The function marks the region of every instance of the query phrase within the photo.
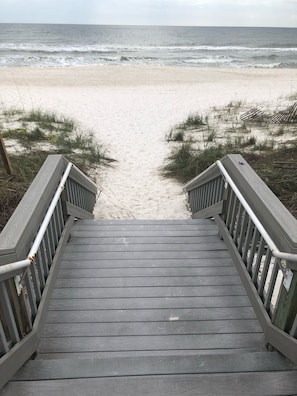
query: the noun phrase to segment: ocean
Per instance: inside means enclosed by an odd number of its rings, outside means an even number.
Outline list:
[[[139,65],[235,68],[297,68],[297,28],[195,27],[124,26],[82,25],[15,24],[0,24],[0,67],[56,67],[110,65]]]

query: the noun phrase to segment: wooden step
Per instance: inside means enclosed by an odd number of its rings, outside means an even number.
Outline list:
[[[88,359],[64,359],[30,360],[15,376],[12,381],[25,381],[29,380],[36,381],[55,379],[94,378],[131,376],[162,375],[199,374],[228,373],[266,372],[271,371],[287,371],[296,370],[296,366],[276,352],[257,352],[251,353],[242,353],[210,355],[176,356],[135,356],[137,357],[126,356],[114,358]]]
[[[263,335],[229,253],[218,235],[218,229],[215,223],[209,220],[187,220],[172,221],[128,220],[79,221],[74,225],[69,243],[65,250],[49,308],[47,319],[38,349],[38,358],[77,358],[117,356],[168,355],[188,355],[258,351],[266,350]]]
[[[243,373],[204,374],[149,376],[94,378],[73,379],[42,381],[11,382],[4,388],[0,394],[2,396],[94,396],[96,395],[105,396],[196,396],[200,395],[207,396],[280,396],[297,395],[297,379],[296,372],[292,371],[277,372]]]
[[[261,353],[253,353],[222,355],[168,356],[151,356],[96,359],[60,359],[44,361],[30,361],[23,367],[11,382],[2,389],[1,396],[50,396],[54,395],[65,396],[81,395],[88,396],[98,395],[111,396],[137,396],[141,395],[154,396],[161,396],[231,395],[235,396],[246,395],[295,395],[297,388],[297,378],[294,366],[275,352],[265,352]]]
[[[258,395],[297,395],[297,368],[276,352],[266,352],[263,334],[225,245],[219,238],[217,227],[211,220],[173,220],[124,220],[77,221],[73,228],[68,246],[65,250],[52,295],[46,322],[42,331],[36,359],[28,362],[0,392],[0,396],[137,396]]]

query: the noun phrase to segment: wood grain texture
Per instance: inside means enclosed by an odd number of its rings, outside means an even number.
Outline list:
[[[220,355],[194,355],[185,357],[177,355],[156,357],[152,356],[120,357],[113,359],[108,358],[96,359],[93,358],[80,360],[78,359],[55,359],[42,361],[38,360],[28,362],[20,374],[16,378],[17,381],[30,380],[65,379],[74,378],[85,378],[118,377],[128,375],[133,371],[134,375],[174,375],[179,374],[226,373],[279,371],[288,371],[296,369],[293,365],[277,353],[258,352],[254,353],[247,352],[243,355],[239,353]]]
[[[98,394],[106,396],[137,396],[141,395],[150,396],[195,396],[200,395],[209,396],[222,395],[237,396],[241,395],[248,396],[280,396],[297,395],[297,377],[295,371],[283,372],[273,372],[245,373],[231,373],[187,375],[161,376],[132,376],[120,377],[116,379],[112,377],[106,378],[72,379],[64,380],[32,381],[26,382],[24,381],[14,382],[6,386],[2,391],[1,396],[41,396],[52,396],[56,395],[63,396],[93,396]]]
[[[167,309],[152,309],[132,310],[134,309],[124,310],[125,309],[111,311],[98,309],[85,311],[86,310],[64,311],[49,311],[47,317],[47,323],[67,323],[71,324],[86,323],[115,323],[144,322],[148,323],[152,321],[157,322],[162,322],[166,321],[173,322],[177,320],[184,321],[208,321],[223,320],[237,320],[244,319],[248,320],[255,319],[256,317],[252,307],[232,307],[224,308],[220,307],[211,309],[207,308]]]
[[[229,394],[234,395],[289,395],[297,383],[295,367],[275,353],[266,352],[263,334],[228,251],[219,237],[216,225],[210,220],[156,221],[135,220],[88,221],[76,221],[70,241],[64,253],[38,349],[37,360],[28,363],[2,392],[0,396],[46,395],[137,395],[176,396]]]
[[[198,297],[205,296],[203,297],[212,296],[238,296],[245,295],[245,289],[240,285],[235,285],[223,286],[217,285],[219,286],[207,286],[195,287],[191,286],[187,287],[145,287],[121,288],[117,287],[103,288],[58,288],[53,291],[52,296],[53,299],[73,299],[94,298],[98,299],[107,298],[145,298],[168,297]]]
[[[39,350],[41,354],[98,352],[111,351],[143,351],[198,350],[215,349],[220,350],[248,348],[262,348],[263,338],[260,327],[256,321],[248,299],[239,279],[228,252],[218,236],[218,230],[213,222],[204,220],[166,221],[107,221],[89,222],[84,220],[77,222],[73,228],[76,237],[72,236],[65,252],[49,311],[48,323],[45,327]],[[132,232],[137,236],[115,237],[111,233],[127,233]],[[194,236],[184,235],[183,232],[194,232]],[[149,232],[154,232],[154,236],[143,236]],[[83,260],[79,259],[81,255],[85,256]],[[81,253],[82,247],[87,252]]]
[[[125,322],[118,322],[116,327],[113,323],[78,323],[74,326],[70,327],[68,323],[63,323],[45,324],[43,332],[43,337],[99,337],[110,336],[159,335],[169,335],[218,334],[254,333],[261,333],[261,328],[256,320],[238,320],[196,321],[180,321],[169,322],[171,321],[145,322],[137,322],[133,323]]]

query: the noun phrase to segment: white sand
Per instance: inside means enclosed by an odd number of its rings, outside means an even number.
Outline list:
[[[112,169],[107,169],[98,182],[101,193],[95,209],[96,218],[172,219],[190,217],[181,185],[173,181],[161,178],[158,171],[170,149],[164,137],[172,125],[183,120],[192,112],[204,113],[211,106],[227,105],[232,100],[244,100],[251,102],[275,101],[282,95],[289,95],[297,92],[297,71],[288,69],[251,69],[247,70],[137,67],[125,67],[110,67],[39,69],[34,68],[0,68],[0,100],[5,108],[12,106],[56,111],[79,120],[84,126],[93,130],[98,138],[108,149],[108,154],[118,161]]]

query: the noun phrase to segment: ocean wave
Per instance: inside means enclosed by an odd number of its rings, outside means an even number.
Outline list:
[[[54,67],[67,66],[79,66],[116,64],[121,65],[140,64],[174,66],[203,67],[207,66],[212,67],[295,67],[297,56],[296,29],[260,28],[224,28],[210,27],[206,28],[192,27],[131,27],[57,25],[12,25],[0,24],[0,65],[17,66],[50,66]]]
[[[278,57],[278,55],[273,53],[274,54],[265,55],[261,54],[263,55],[258,55],[252,56],[252,59],[257,60],[266,60],[264,59],[270,60],[277,59]]]
[[[224,51],[239,52],[237,51],[252,52],[258,51],[265,52],[271,52],[272,50],[275,52],[297,52],[297,47],[258,47],[236,46],[220,46],[198,45],[170,45],[172,46],[149,45],[141,46],[113,44],[115,45],[96,45],[98,44],[90,45],[79,45],[75,46],[71,45],[64,45],[28,44],[24,43],[20,44],[10,43],[0,43],[0,51],[3,52],[7,51],[14,52],[49,53],[102,53],[131,52],[135,52],[148,51],[153,52],[166,51],[170,52],[177,51]]]
[[[83,66],[133,64],[138,65],[142,64],[168,66],[212,67],[265,68],[296,68],[296,56],[292,52],[286,53],[277,53],[275,49],[268,52],[260,51],[253,53],[249,51],[233,52],[225,49],[230,47],[215,47],[220,48],[220,52],[210,51],[208,46],[197,46],[193,47],[185,46],[165,46],[152,47],[150,46],[107,46],[103,45],[81,46],[68,46],[22,45],[11,45],[8,47],[2,43],[0,46],[0,66],[53,67]],[[233,48],[244,48],[242,47],[231,47]]]
[[[226,64],[236,62],[236,61],[234,58],[225,56],[220,56],[222,57],[216,56],[218,57],[214,57],[196,58],[185,59],[184,58],[183,63],[189,64],[193,64],[197,65],[202,64]]]
[[[293,69],[297,68],[297,62],[277,62],[273,63],[258,63],[246,64],[245,67],[248,68],[256,68],[260,69],[275,68],[279,69],[284,68],[288,68]]]

